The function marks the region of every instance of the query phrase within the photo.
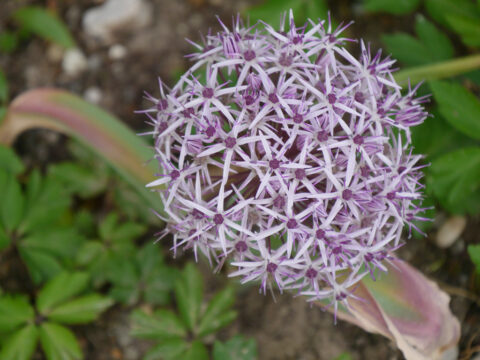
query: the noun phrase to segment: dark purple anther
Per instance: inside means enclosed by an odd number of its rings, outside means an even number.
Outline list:
[[[363,104],[365,100],[364,94],[361,92],[356,92],[354,96],[355,101],[357,101],[359,103]]]
[[[301,124],[303,121],[303,116],[300,114],[295,114],[293,117],[293,122],[297,124]]]
[[[306,277],[310,279],[315,279],[318,274],[318,272],[314,269],[310,267],[311,268],[308,268],[305,274]]]
[[[317,239],[320,239],[318,240],[324,239],[325,235],[325,231],[322,229],[318,229],[315,234]]]
[[[168,126],[167,122],[164,122],[164,121],[159,124],[158,129],[159,134],[162,134],[168,127]]]
[[[255,98],[251,95],[246,95],[245,97],[244,95],[245,103],[247,106],[251,105],[255,102]]]
[[[396,194],[393,190],[393,192],[390,192],[386,194],[387,199],[390,200],[394,200],[396,196]]]
[[[272,170],[275,170],[279,168],[280,166],[280,161],[276,159],[273,159],[269,161],[269,165]]]
[[[286,201],[284,197],[280,195],[279,195],[273,200],[273,204],[276,208],[283,209],[286,203]]]
[[[293,61],[293,57],[292,56],[285,53],[282,53],[280,56],[278,61],[280,65],[284,67],[288,67],[292,65]]]
[[[224,219],[222,215],[220,214],[215,214],[213,218],[214,223],[217,225],[221,225],[224,221]]]
[[[243,252],[247,251],[248,247],[245,241],[241,240],[242,241],[238,241],[235,245],[235,250],[238,252]]]
[[[206,133],[207,137],[211,137],[215,135],[216,131],[214,127],[213,126],[209,126],[206,130]]]
[[[331,93],[327,95],[328,102],[331,104],[334,104],[337,100],[337,96],[336,98],[335,94]]]
[[[269,273],[274,273],[276,270],[278,266],[274,263],[271,263],[269,262],[266,267],[266,271]]]
[[[244,59],[247,61],[251,61],[251,60],[255,59],[256,55],[255,51],[251,50],[246,50],[243,55]]]
[[[194,110],[192,108],[188,108],[184,110],[183,109],[182,113],[185,118],[192,118],[190,117],[194,114]]]
[[[170,174],[171,179],[174,180],[175,180],[180,177],[180,171],[176,170],[173,170]]]
[[[334,255],[337,255],[341,253],[342,251],[342,247],[340,246],[338,246],[334,248],[333,249],[332,251]]]
[[[369,175],[369,168],[366,166],[364,166],[360,168],[361,176],[364,177],[368,177]]]
[[[297,227],[298,225],[296,220],[294,219],[289,219],[286,224],[287,228],[291,230],[292,229],[298,228]]]
[[[165,99],[160,99],[157,104],[157,109],[158,111],[162,111],[166,109],[167,109],[168,105],[168,101]]]
[[[214,96],[214,92],[212,88],[209,88],[207,87],[203,89],[202,94],[204,98],[208,98],[209,99],[213,97]]]
[[[278,99],[277,95],[274,93],[272,93],[268,95],[268,98],[270,102],[274,104],[278,103],[279,100]]]
[[[301,180],[305,179],[306,173],[304,169],[296,169],[295,171],[295,175],[296,179]]]
[[[328,134],[327,132],[322,130],[317,133],[317,140],[321,142],[324,142],[328,140]]]
[[[353,192],[349,189],[344,189],[342,193],[342,197],[343,199],[348,201],[349,200],[353,197]]]
[[[362,145],[364,143],[364,139],[361,135],[357,135],[353,138],[353,142],[357,145]]]
[[[374,258],[374,256],[370,253],[366,253],[364,257],[367,262],[371,262]]]
[[[232,137],[231,138],[230,136],[225,139],[225,145],[227,148],[232,149],[236,144],[236,139]]]

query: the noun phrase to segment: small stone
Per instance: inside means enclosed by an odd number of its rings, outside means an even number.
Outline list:
[[[464,230],[466,226],[467,221],[465,217],[459,216],[452,216],[444,222],[437,233],[436,238],[436,243],[438,247],[443,248],[447,248],[451,246],[460,236]]]
[[[123,45],[119,44],[115,44],[109,48],[108,55],[111,60],[120,60],[124,58],[127,54],[127,50]]]
[[[64,49],[60,46],[56,44],[51,44],[48,48],[46,53],[47,57],[48,60],[54,63],[58,63],[63,60],[64,54]]]
[[[87,69],[87,60],[85,56],[81,50],[77,48],[73,48],[75,49],[70,49],[65,52],[62,63],[62,67],[65,73],[70,76],[76,76],[80,74]]]
[[[103,95],[101,91],[98,87],[90,87],[85,91],[84,95],[84,99],[89,102],[95,104],[99,104],[102,98],[102,94]]]
[[[143,0],[107,0],[104,4],[90,9],[86,11],[82,21],[84,30],[87,34],[100,40],[105,43],[111,43],[114,39],[116,32],[128,30],[131,31],[147,26],[152,20],[152,16],[151,5],[147,2]]]

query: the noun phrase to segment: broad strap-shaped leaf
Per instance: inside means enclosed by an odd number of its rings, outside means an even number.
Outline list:
[[[19,253],[22,260],[25,264],[34,283],[38,285],[46,281],[50,280],[64,271],[64,269],[58,258],[48,252],[35,250],[36,249],[24,248],[19,245]]]
[[[11,238],[10,237],[7,233],[2,224],[0,222],[0,251],[4,249],[9,246],[11,242]]]
[[[425,0],[425,6],[430,16],[435,20],[445,26],[449,26],[448,22],[446,18],[447,16],[451,15],[468,17],[474,19],[480,14],[480,11],[474,3],[470,0]]]
[[[217,331],[235,319],[237,313],[231,309],[235,299],[235,292],[233,287],[228,287],[217,293],[209,303],[207,308],[200,321],[197,330],[198,336],[201,337]]]
[[[480,208],[480,147],[468,147],[448,153],[433,160],[429,170],[428,185],[433,191],[435,195],[440,202],[448,211],[459,214],[470,213],[476,213]]]
[[[15,295],[17,296],[8,295],[0,296],[0,332],[7,333],[13,331],[21,325],[34,320],[35,314],[34,310],[29,303],[27,298],[23,296]]]
[[[56,307],[84,291],[87,287],[89,282],[89,278],[88,274],[81,272],[71,273],[63,272],[47,283],[39,292],[37,298],[37,310],[43,315],[47,315]]]
[[[146,189],[145,185],[153,180],[157,171],[155,161],[148,162],[153,156],[148,144],[144,139],[137,135],[119,120],[101,109],[66,91],[50,89],[38,89],[28,91],[15,99],[9,106],[6,117],[0,124],[0,143],[7,144],[12,144],[15,138],[23,131],[34,128],[45,128],[61,132],[72,136],[85,146],[89,148],[102,158],[139,193],[149,206],[159,211],[163,208],[159,196]]]
[[[182,359],[189,346],[189,345],[184,339],[178,338],[173,338],[163,341],[162,343],[155,346],[150,349],[143,358],[143,360],[160,360],[158,359],[167,360],[178,360]]]
[[[31,324],[24,327],[19,330],[8,336],[4,342],[0,352],[0,359],[10,360],[27,360],[31,359],[37,345],[38,339],[38,331],[35,325]]]
[[[403,353],[407,360],[427,360],[456,359],[457,345],[460,335],[460,325],[449,309],[449,296],[439,289],[438,286],[408,264],[399,260],[392,260],[392,264],[387,264],[388,272],[379,274],[374,282],[370,277],[364,277],[353,293],[360,299],[350,297],[348,301],[349,309],[340,309],[337,315],[343,319],[357,325],[370,332],[377,333],[392,339]]]
[[[37,6],[29,6],[25,7],[22,7],[13,14],[14,19],[25,29],[36,34],[65,48],[71,48],[75,46],[75,42],[68,28],[60,19],[45,8]]]
[[[201,308],[203,299],[203,280],[198,270],[192,263],[187,263],[175,285],[175,296],[179,312],[185,324],[189,330],[194,330],[200,317]]]
[[[132,328],[132,335],[140,338],[151,339],[159,341],[163,341],[167,339],[186,337],[187,331],[179,318],[172,311],[161,309],[152,314],[148,314],[140,310],[135,310],[132,314],[131,318],[133,323]]]
[[[40,327],[40,339],[41,345],[46,356],[47,360],[78,360],[83,359],[81,349],[75,336],[72,331],[67,328],[57,324],[48,322],[44,322]]]
[[[0,106],[8,101],[9,93],[9,87],[8,82],[5,75],[1,69],[0,70]],[[1,163],[1,151],[0,153],[0,165]],[[1,117],[0,120],[1,122]],[[0,167],[1,169],[1,164]]]
[[[99,294],[89,294],[64,303],[54,308],[49,314],[48,318],[53,321],[65,324],[82,324],[91,322],[96,319],[99,315],[113,304],[113,300]]]
[[[439,81],[433,81],[429,83],[434,95],[434,97],[438,104],[439,110],[442,115],[454,128],[475,139],[480,140],[480,103],[479,99],[462,86],[455,83]]]
[[[256,343],[254,339],[246,339],[239,335],[238,334],[224,343],[217,340],[214,344],[213,353],[213,360],[221,360],[225,359],[234,360],[256,360],[258,355],[257,354],[257,347]]]

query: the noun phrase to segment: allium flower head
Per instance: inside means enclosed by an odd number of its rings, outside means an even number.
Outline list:
[[[173,235],[173,252],[181,248],[204,254],[217,269],[227,261],[236,269],[229,275],[241,277],[242,282],[259,281],[263,292],[268,288],[293,289],[313,300],[322,299],[336,303],[349,297],[353,284],[376,269],[385,270],[383,263],[398,246],[404,225],[411,226],[420,211],[416,200],[421,200],[418,156],[412,154],[409,128],[422,122],[427,115],[422,106],[426,98],[415,98],[415,88],[402,95],[392,75],[394,60],[371,53],[370,48],[360,41],[360,55],[357,59],[343,46],[352,40],[340,37],[346,25],[333,30],[329,21],[309,22],[301,27],[295,27],[292,12],[278,30],[261,22],[253,26],[246,26],[237,18],[231,30],[222,23],[223,31],[206,36],[202,45],[193,44],[199,51],[189,56],[195,63],[170,91],[160,83],[161,98],[148,97],[155,105],[144,111],[151,121],[160,175],[149,186],[158,189],[165,207],[166,232]]]

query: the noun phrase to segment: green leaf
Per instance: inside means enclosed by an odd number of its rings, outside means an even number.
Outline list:
[[[412,141],[414,148],[416,154],[424,154],[427,156],[427,160],[429,161],[439,156],[466,146],[475,145],[475,141],[462,133],[451,127],[439,113],[437,109],[434,109],[429,112],[434,116],[432,117],[427,117],[422,124],[419,125],[412,128]]]
[[[3,193],[2,200],[0,204],[1,208],[1,220],[5,229],[9,231],[15,230],[21,221],[24,214],[24,209],[25,201],[20,185],[15,178],[14,174],[7,174],[5,186]]]
[[[389,34],[382,35],[382,41],[385,43],[387,51],[392,54],[392,56],[404,64],[409,66],[422,65],[430,62],[430,54],[424,45],[417,39],[405,33],[396,33],[398,34],[387,35]]]
[[[35,233],[22,239],[21,246],[23,249],[28,248],[32,250],[45,252],[53,255],[60,260],[63,258],[73,258],[84,241],[83,237],[78,234],[74,229],[69,228],[65,229],[53,229],[49,231]]]
[[[46,284],[39,292],[37,298],[37,310],[43,315],[48,315],[54,308],[82,292],[88,287],[89,277],[86,273],[79,272],[73,273],[67,273],[65,272],[60,274]]]
[[[8,82],[2,70],[0,68],[0,104],[3,104],[7,102],[8,101],[9,89]]]
[[[450,212],[462,214],[468,212],[475,212],[480,209],[478,193],[480,186],[480,147],[469,147],[449,153],[433,160],[429,172],[430,175],[427,182],[442,205]]]
[[[30,6],[26,7],[22,7],[13,14],[13,18],[25,29],[45,39],[56,43],[65,48],[71,48],[75,47],[75,42],[70,32],[65,24],[56,16],[44,8],[35,6]]]
[[[256,360],[258,355],[257,354],[257,347],[256,343],[254,339],[246,339],[239,335],[237,335],[224,343],[217,341],[215,342],[213,350],[213,360],[221,360],[225,359],[234,360]]]
[[[82,199],[93,197],[98,195],[106,190],[108,182],[108,178],[107,174],[99,174],[92,171],[92,169],[81,164],[66,162],[60,164],[54,165],[49,168],[49,174],[60,182],[69,193],[77,195]]]
[[[107,297],[96,294],[89,294],[67,302],[58,306],[51,311],[49,315],[49,319],[64,324],[82,324],[91,322],[97,318],[100,314],[108,308],[113,305],[113,300]]]
[[[0,332],[5,333],[11,332],[17,328],[21,325],[34,320],[35,315],[34,310],[28,301],[27,297],[21,296],[4,295],[0,297]]]
[[[450,15],[446,14],[446,19],[451,28],[460,36],[463,42],[467,45],[476,47],[480,46],[480,16],[475,19],[458,15]]]
[[[190,330],[194,330],[199,319],[203,297],[203,279],[193,263],[188,263],[185,267],[175,285],[175,293],[178,309],[185,324]]]
[[[7,360],[27,360],[31,359],[37,345],[38,339],[38,331],[36,327],[32,324],[24,327],[11,335],[6,339],[0,352],[0,358]]]
[[[425,6],[430,16],[435,20],[445,26],[449,26],[447,19],[446,20],[447,15],[455,15],[467,17],[474,19],[477,17],[480,12],[473,2],[470,0],[425,0]]]
[[[352,360],[352,357],[349,353],[345,352],[339,355],[339,356],[334,359],[336,360]]]
[[[454,50],[453,45],[449,38],[432,23],[419,14],[416,18],[415,28],[416,34],[429,52],[429,56],[433,61],[437,62],[453,58],[454,54]]]
[[[313,1],[309,0],[268,0],[259,5],[249,8],[246,12],[252,23],[256,21],[261,20],[271,25],[277,29],[281,18],[284,13],[288,13],[290,9],[292,9],[295,17],[295,23],[300,26],[304,24],[307,20],[309,18],[316,20],[319,18],[326,19],[327,15],[327,6],[325,0],[317,0]]]
[[[417,16],[415,27],[418,39],[410,35],[404,33],[400,33],[389,35],[383,35],[382,40],[386,45],[388,51],[397,59],[406,65],[411,66],[425,65],[425,64],[447,60],[453,57],[454,51],[452,44],[446,35],[441,32],[431,23],[421,16]]]
[[[398,15],[405,14],[412,12],[418,7],[419,0],[364,0],[364,7],[367,11],[374,12],[385,12]]]
[[[103,251],[103,245],[98,241],[87,241],[82,245],[77,254],[76,259],[76,263],[81,266],[85,266],[89,265],[93,262],[100,257]]]
[[[0,170],[8,172],[14,175],[18,175],[25,171],[25,167],[20,159],[10,147],[0,146]]]
[[[442,81],[433,81],[429,83],[439,107],[439,110],[442,115],[452,126],[466,135],[475,139],[480,140],[480,101],[471,93],[462,86],[458,84]]]
[[[204,344],[197,340],[196,340],[192,342],[191,347],[190,347],[182,358],[182,360],[209,360],[209,355],[207,349]]]
[[[198,336],[202,337],[206,335],[217,331],[226,325],[236,317],[236,312],[229,311],[233,304],[235,299],[235,292],[233,287],[228,287],[215,295],[209,303],[205,312],[201,319],[197,330]]]
[[[186,336],[187,332],[180,319],[172,311],[161,309],[152,314],[148,314],[140,310],[134,310],[131,318],[133,323],[132,328],[132,335],[141,338],[148,339],[152,339],[160,341],[167,339],[182,337]]]
[[[476,244],[478,245],[469,245],[468,248],[468,252],[471,259],[475,266],[477,274],[479,274],[480,276],[480,244]]]
[[[185,353],[188,348],[188,343],[184,340],[180,338],[172,338],[165,341],[157,345],[150,349],[144,357],[143,360],[173,360],[182,359]]]
[[[0,52],[7,53],[11,53],[17,49],[19,41],[19,37],[18,37],[17,33],[10,31],[3,30],[0,34]]]
[[[74,334],[67,328],[57,324],[47,322],[40,325],[40,339],[42,347],[48,360],[81,360],[83,357],[80,347]]]
[[[49,176],[42,178],[38,171],[33,171],[27,184],[27,194],[25,215],[20,227],[22,232],[50,229],[52,226],[56,226],[69,209],[71,199],[58,181]]]
[[[42,251],[38,251],[34,249],[24,248],[19,245],[19,250],[20,256],[27,267],[30,274],[30,276],[35,284],[39,284],[43,282],[51,279],[62,272],[64,270],[60,262],[54,255],[47,252]]]

